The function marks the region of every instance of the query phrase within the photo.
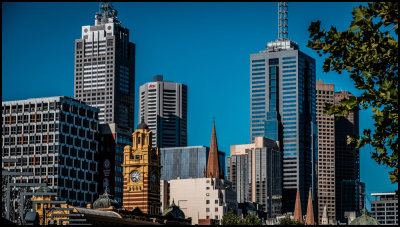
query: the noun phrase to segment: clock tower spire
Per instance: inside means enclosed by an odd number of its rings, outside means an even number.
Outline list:
[[[142,118],[142,122],[137,127],[136,131],[132,134],[133,138],[132,146],[125,146],[124,151],[124,160],[122,165],[123,169],[124,182],[123,185],[123,207],[128,210],[132,210],[138,207],[143,213],[159,215],[161,206],[160,197],[160,181],[161,168],[159,147],[152,148],[152,133]]]

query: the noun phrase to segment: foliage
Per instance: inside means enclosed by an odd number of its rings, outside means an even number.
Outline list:
[[[395,169],[389,172],[391,183],[398,182],[398,153],[399,149],[398,126],[398,113],[399,109],[398,96],[398,1],[393,2],[378,2],[368,3],[368,7],[362,6],[353,9],[353,19],[348,30],[342,32],[331,26],[329,31],[320,29],[321,21],[312,22],[309,28],[310,39],[307,46],[315,50],[322,57],[321,51],[327,56],[323,64],[323,72],[335,71],[341,74],[343,70],[348,71],[355,83],[355,87],[363,92],[360,96],[342,100],[339,105],[326,105],[325,113],[330,115],[345,116],[350,112],[372,107],[375,131],[372,135],[370,129],[365,129],[362,136],[348,137],[347,143],[359,148],[369,144],[376,150],[372,153],[372,158],[380,164],[388,166]]]
[[[228,213],[223,216],[222,221],[222,225],[240,225],[240,218],[234,214],[233,210],[231,209]]]
[[[220,224],[225,225],[260,225],[262,224],[260,220],[256,215],[252,214],[247,214],[245,218],[242,218],[235,215],[232,209],[228,212],[228,213],[223,216],[222,223]]]
[[[259,218],[254,214],[247,214],[245,218],[243,219],[242,220],[242,225],[260,225],[262,224]]]
[[[304,223],[301,223],[301,222],[290,219],[291,218],[287,216],[283,218],[282,218],[278,224],[279,225],[304,225]]]

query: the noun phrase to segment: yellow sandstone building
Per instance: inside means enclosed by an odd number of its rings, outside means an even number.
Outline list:
[[[123,169],[124,182],[123,191],[123,207],[128,210],[134,210],[135,208],[139,208],[141,212],[154,215],[159,215],[161,206],[160,197],[160,178],[161,172],[160,153],[159,148],[152,148],[152,133],[146,124],[142,121],[137,127],[137,129],[133,134],[133,146],[125,146],[124,151],[124,161],[122,165]]]

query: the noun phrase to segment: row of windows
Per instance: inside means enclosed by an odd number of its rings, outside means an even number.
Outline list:
[[[296,96],[283,96],[283,99],[289,99],[296,98]]]
[[[285,60],[296,59],[296,56],[293,56],[289,57],[284,57],[281,59]]]
[[[261,106],[263,107],[252,107],[252,110],[256,110],[265,109],[265,106]]]

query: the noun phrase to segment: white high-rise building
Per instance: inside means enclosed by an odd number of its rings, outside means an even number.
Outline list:
[[[187,86],[183,84],[179,83],[164,81],[162,76],[159,75],[154,77],[153,82],[146,83],[139,88],[139,123],[143,119],[153,133],[152,145],[162,148],[169,147],[183,147],[187,146]]]
[[[83,101],[92,106],[100,109],[99,116],[100,123],[116,123],[120,126],[134,128],[135,76],[135,44],[129,41],[129,30],[121,26],[121,22],[117,21],[117,11],[110,4],[106,2],[99,8],[103,11],[95,14],[95,25],[82,26],[82,35],[80,39],[75,40],[75,63],[74,98]]]

